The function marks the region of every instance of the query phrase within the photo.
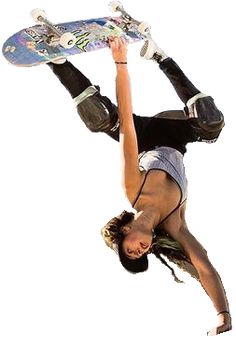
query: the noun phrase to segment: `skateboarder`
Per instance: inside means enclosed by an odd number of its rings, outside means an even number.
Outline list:
[[[185,213],[187,193],[187,184],[183,162],[183,156],[186,151],[186,143],[201,141],[212,142],[216,141],[224,125],[224,119],[222,114],[215,105],[213,98],[202,93],[189,81],[177,64],[162,51],[151,39],[146,41],[141,51],[141,57],[155,61],[168,78],[185,106],[183,110],[172,110],[159,113],[153,117],[143,117],[133,114],[127,62],[127,48],[125,43],[122,39],[110,38],[110,46],[117,69],[116,84],[118,107],[111,102],[108,98],[100,94],[100,88],[93,86],[89,79],[85,76],[69,62],[64,60],[48,64],[70,93],[73,98],[79,114],[86,126],[93,132],[104,132],[119,142],[121,147],[123,184],[126,195],[136,212],[124,212],[107,223],[102,231],[106,244],[118,252],[121,263],[129,271],[134,273],[146,270],[148,266],[147,253],[153,253],[166,265],[170,268],[174,277],[178,281],[173,270],[160,255],[162,253],[181,266],[185,263],[185,269],[193,274],[200,282],[212,301],[219,317],[219,323],[217,327],[210,331],[208,335],[215,335],[231,329],[231,318],[229,310],[229,306],[221,279],[208,258],[205,250],[189,231],[185,219]]]

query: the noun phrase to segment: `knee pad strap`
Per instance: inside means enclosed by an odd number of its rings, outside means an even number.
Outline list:
[[[99,91],[96,87],[91,85],[87,88],[79,95],[73,99],[76,107],[81,103],[87,98],[93,95]]]
[[[187,104],[186,105],[188,110],[188,114],[189,118],[198,118],[197,112],[196,109],[196,101],[201,98],[207,97],[208,96],[203,93],[199,93],[197,94],[188,100]]]

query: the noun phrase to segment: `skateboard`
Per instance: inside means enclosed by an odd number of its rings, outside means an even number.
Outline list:
[[[144,22],[140,22],[132,18],[124,9],[120,2],[111,2],[109,6],[113,12],[120,12],[120,16],[98,18],[57,24],[55,25],[48,20],[44,11],[39,9],[32,10],[31,14],[37,25],[24,29],[16,33],[8,39],[3,45],[2,52],[5,58],[11,63],[17,66],[32,66],[46,63],[72,55],[79,54],[85,52],[89,52],[109,46],[109,36],[123,37],[127,43],[133,43],[144,39],[150,37],[150,28],[148,24]]]

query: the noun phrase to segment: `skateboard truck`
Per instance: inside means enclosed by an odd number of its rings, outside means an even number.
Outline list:
[[[63,33],[58,29],[47,19],[46,14],[43,10],[37,9],[35,9],[31,11],[31,15],[35,22],[41,25],[43,25],[50,29],[50,33],[49,35],[45,35],[44,39],[46,43],[50,46],[56,46],[59,44],[63,47],[67,49],[68,49],[72,48],[75,44],[76,40],[76,36],[69,32],[65,33]]]
[[[151,36],[150,28],[151,30],[151,28],[149,24],[145,22],[141,22],[136,20],[126,12],[121,2],[117,1],[111,1],[109,5],[111,11],[114,12],[121,12],[122,16],[123,19],[126,24],[128,29],[133,26],[137,27],[137,29],[141,35],[145,38],[150,38]]]

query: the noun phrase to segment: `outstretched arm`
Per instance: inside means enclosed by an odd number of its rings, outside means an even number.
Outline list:
[[[221,279],[219,275],[211,263],[204,248],[202,246],[197,240],[189,231],[185,221],[184,215],[185,211],[185,205],[180,211],[176,211],[176,218],[172,217],[168,222],[166,228],[171,236],[181,244],[192,263],[198,272],[200,281],[202,286],[212,301],[218,313],[224,311],[229,311],[229,306],[225,291]],[[216,328],[212,329],[208,334],[211,335],[215,335],[232,329],[231,321],[231,317],[229,313],[223,313],[219,315],[219,323]],[[180,214],[178,219],[177,213]]]
[[[227,311],[229,312],[229,306],[226,295],[224,287],[220,277],[218,273],[211,263],[208,257],[206,252],[201,245],[196,239],[189,231],[185,222],[179,232],[176,238],[181,244],[189,257],[192,263],[198,272],[200,281],[203,288],[208,295],[212,301],[214,305],[217,312]],[[228,313],[223,313],[219,315],[219,323],[217,327],[209,332],[209,335],[215,335],[231,329],[231,318],[229,313]]]
[[[137,138],[133,119],[132,110],[131,91],[129,75],[127,65],[127,49],[125,41],[123,39],[115,37],[110,39],[110,45],[112,52],[113,58],[116,63],[117,72],[116,81],[116,88],[120,126],[120,139],[122,171],[122,181],[123,187],[128,198],[131,202],[133,200],[141,184],[141,174],[139,169],[138,156],[138,149]]]

